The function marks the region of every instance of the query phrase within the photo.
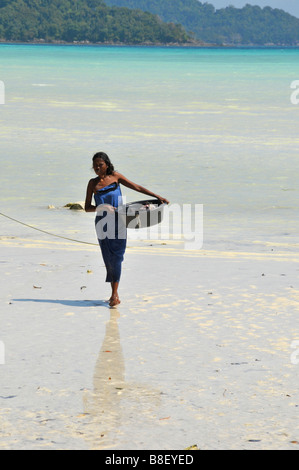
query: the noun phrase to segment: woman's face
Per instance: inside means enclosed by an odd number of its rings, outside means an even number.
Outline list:
[[[93,164],[93,168],[96,174],[100,177],[104,177],[106,174],[107,169],[108,167],[106,163],[100,158],[96,158]]]

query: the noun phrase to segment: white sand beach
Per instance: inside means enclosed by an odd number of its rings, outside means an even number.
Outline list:
[[[196,443],[199,449],[299,449],[298,417],[299,413],[298,366],[291,360],[292,342],[299,339],[299,330],[296,316],[299,312],[299,292],[298,283],[299,257],[297,247],[258,244],[247,252],[199,250],[186,252],[178,242],[138,242],[127,248],[120,290],[122,304],[116,309],[110,309],[105,302],[110,294],[110,286],[104,283],[105,272],[99,248],[55,239],[28,231],[28,238],[1,236],[1,340],[5,347],[5,364],[1,365],[0,449],[148,449],[183,449]]]

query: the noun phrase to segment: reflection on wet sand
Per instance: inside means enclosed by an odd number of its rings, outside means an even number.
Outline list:
[[[99,355],[95,366],[93,382],[93,391],[85,394],[83,398],[84,404],[84,412],[89,418],[90,429],[85,429],[84,436],[92,449],[101,449],[117,447],[126,440],[129,444],[130,438],[128,431],[131,426],[135,428],[136,422],[140,420],[140,415],[144,419],[153,418],[160,403],[161,392],[140,384],[126,383],[125,378],[125,367],[119,332],[118,319],[120,315],[117,309],[110,309],[110,320],[107,322],[105,335]]]

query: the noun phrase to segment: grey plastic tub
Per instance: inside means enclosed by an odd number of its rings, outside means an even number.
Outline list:
[[[137,229],[150,227],[158,224],[162,222],[163,218],[164,209],[166,204],[162,203],[157,199],[149,199],[145,200],[132,202],[122,206],[119,206],[117,210],[120,216],[124,221],[127,228],[132,229]]]

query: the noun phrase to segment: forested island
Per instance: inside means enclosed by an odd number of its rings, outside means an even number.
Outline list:
[[[105,44],[167,44],[249,46],[299,46],[299,20],[282,10],[248,5],[242,8],[229,7],[216,10],[212,4],[195,0],[0,0],[0,42],[53,42]]]
[[[231,6],[216,10],[212,4],[195,0],[106,0],[107,5],[125,6],[131,8],[136,8],[156,14],[164,21],[173,22],[177,24],[182,24],[188,33],[192,32],[195,39],[208,43],[223,45],[281,45],[290,46],[299,45],[299,19],[279,9],[247,5],[241,9]]]
[[[175,43],[179,44],[187,42],[190,38],[182,26],[172,23],[168,24],[164,22],[156,15],[138,10],[132,10],[122,7],[108,6],[101,0],[0,0],[0,40],[14,42],[46,42],[89,43],[154,44],[162,44]]]

